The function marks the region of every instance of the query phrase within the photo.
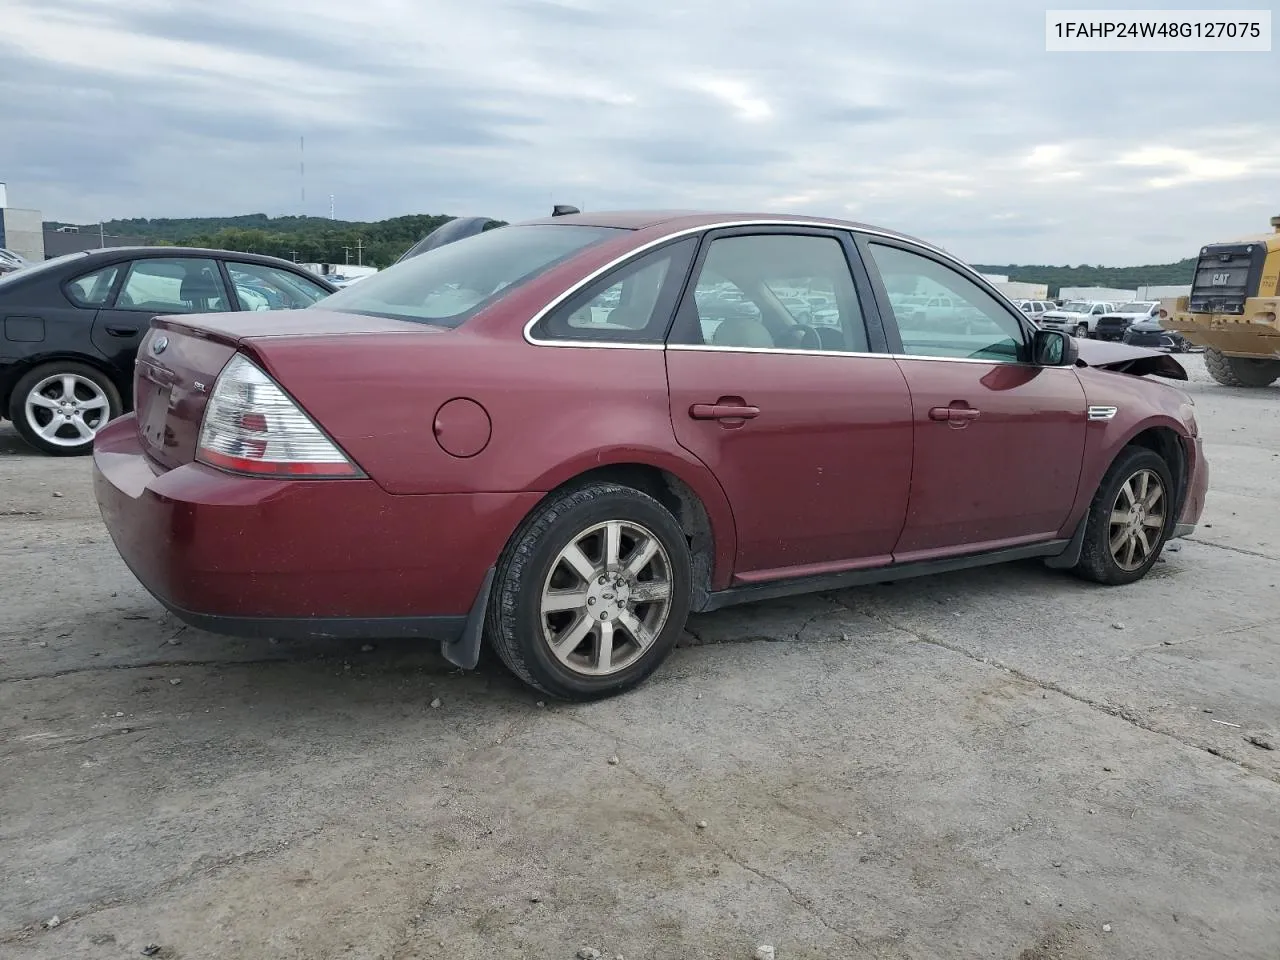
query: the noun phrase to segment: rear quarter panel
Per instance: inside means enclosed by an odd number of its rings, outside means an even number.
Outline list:
[[[724,492],[703,464],[674,442],[663,349],[534,346],[504,330],[500,336],[478,335],[464,329],[449,332],[376,334],[354,337],[272,338],[250,342],[251,351],[376,483],[396,495],[547,492],[587,471],[612,464],[645,464],[669,471],[690,487],[700,498],[708,514],[716,547],[715,584],[727,583],[735,544],[733,519]],[[457,397],[476,401],[486,410],[492,428],[487,446],[471,457],[457,457],[443,450],[435,435],[436,414],[444,403]]]

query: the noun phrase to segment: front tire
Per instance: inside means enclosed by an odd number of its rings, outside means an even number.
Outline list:
[[[1206,369],[1216,382],[1226,386],[1258,388],[1269,386],[1280,378],[1280,360],[1272,359],[1229,356],[1209,347],[1204,353]]]
[[[1089,333],[1087,324],[1081,323],[1076,326],[1074,336],[1078,339],[1083,339],[1087,338]]]
[[[91,453],[96,432],[122,413],[122,402],[118,391],[107,375],[88,365],[72,361],[54,361],[30,370],[16,382],[10,401],[9,415],[20,435],[37,450],[56,456],[77,456]]]
[[[1081,577],[1106,585],[1124,585],[1142,579],[1154,564],[1176,521],[1174,514],[1176,507],[1172,475],[1164,459],[1150,449],[1133,446],[1125,448],[1107,472],[1090,506],[1080,559],[1073,571]]]
[[[639,685],[668,657],[683,630],[689,609],[691,576],[688,544],[678,522],[662,504],[643,492],[614,483],[593,483],[550,497],[518,529],[500,559],[486,623],[495,652],[514,675],[532,687],[556,698],[584,701],[615,695]]]

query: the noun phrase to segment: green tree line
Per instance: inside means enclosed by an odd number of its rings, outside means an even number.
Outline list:
[[[988,274],[1007,275],[1010,280],[1048,284],[1050,296],[1056,297],[1061,287],[1075,287],[1092,286],[1134,290],[1141,286],[1190,284],[1194,277],[1196,259],[1189,258],[1174,263],[1125,267],[1030,265],[974,265],[975,269]]]
[[[79,227],[82,232],[132,238],[149,244],[195,246],[264,254],[298,262],[359,263],[380,267],[389,266],[407,249],[428,233],[454,218],[448,215],[409,215],[376,222],[343,221],[312,217],[268,217],[264,213],[224,218],[153,219],[123,219]],[[46,227],[57,227],[65,224],[50,222]]]
[[[228,217],[197,218],[123,219],[105,222],[101,229],[108,235],[136,238],[147,243],[199,246],[265,254],[301,262],[362,263],[379,267],[390,266],[411,244],[454,217],[447,215],[408,215],[375,222],[345,221],[303,216],[270,217],[263,213]],[[1064,286],[1101,286],[1125,289],[1161,284],[1190,284],[1194,274],[1194,257],[1174,263],[1124,267],[1045,265],[974,265],[980,272],[1009,275],[1010,280],[1047,283],[1052,297]],[[98,224],[80,226],[83,232],[98,232]],[[65,225],[51,221],[49,228]]]

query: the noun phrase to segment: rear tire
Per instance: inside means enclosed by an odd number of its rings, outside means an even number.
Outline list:
[[[1280,378],[1280,360],[1272,359],[1228,356],[1215,349],[1207,348],[1204,353],[1206,369],[1217,383],[1228,386],[1257,388],[1269,386]]]
[[[490,644],[509,670],[528,685],[558,699],[585,701],[616,695],[640,684],[667,658],[683,631],[689,610],[691,577],[688,543],[677,521],[661,503],[643,492],[613,483],[593,483],[549,497],[516,531],[500,559],[486,620]]]
[[[1124,585],[1142,579],[1154,564],[1176,522],[1176,504],[1171,472],[1164,459],[1148,448],[1131,446],[1124,449],[1106,473],[1090,506],[1080,559],[1072,571],[1080,577],[1107,585]]]
[[[9,417],[25,441],[42,452],[56,456],[77,456],[91,453],[95,434],[111,420],[121,415],[123,407],[118,390],[106,375],[87,364],[71,361],[53,361],[30,370],[16,382],[10,401]]]

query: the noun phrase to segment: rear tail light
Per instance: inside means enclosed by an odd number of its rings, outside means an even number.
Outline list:
[[[243,354],[236,354],[219,374],[204,413],[195,459],[213,467],[245,474],[313,478],[363,476],[360,470],[271,378]]]

